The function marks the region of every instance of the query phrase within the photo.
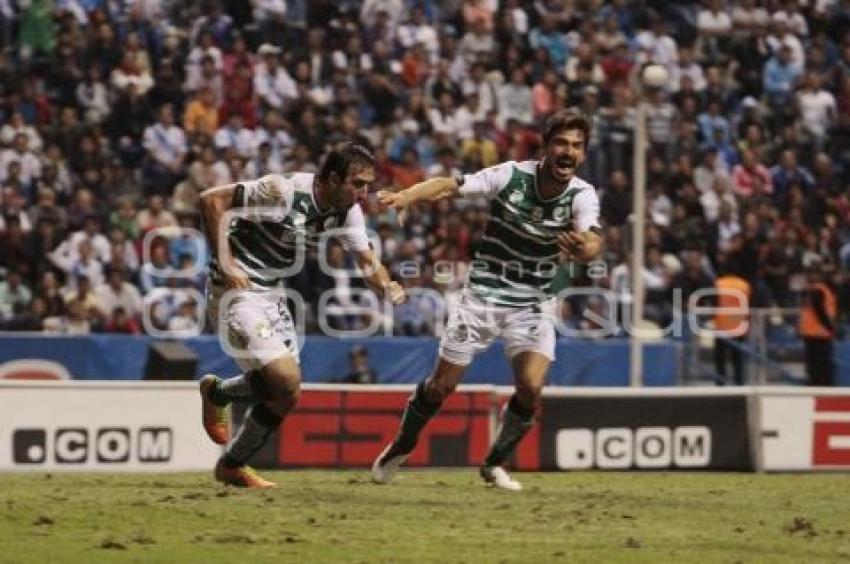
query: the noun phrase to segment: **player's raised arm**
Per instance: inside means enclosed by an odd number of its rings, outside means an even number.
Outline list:
[[[394,208],[400,211],[417,202],[433,202],[449,198],[459,197],[460,193],[458,181],[450,177],[435,177],[416,184],[404,190],[397,192],[392,192],[384,190],[378,192],[378,201],[383,204]]]
[[[458,178],[446,177],[435,177],[417,184],[398,192],[380,191],[377,198],[382,204],[387,205],[401,211],[412,204],[419,202],[434,202],[448,198],[465,197],[482,197],[490,200],[508,183],[512,174],[514,161],[504,163],[484,169],[474,174],[462,176]]]

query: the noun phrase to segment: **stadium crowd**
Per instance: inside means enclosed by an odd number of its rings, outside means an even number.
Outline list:
[[[663,324],[673,314],[675,287],[686,294],[711,285],[718,262],[734,262],[755,290],[754,305],[792,307],[798,303],[807,266],[818,263],[834,284],[844,313],[850,297],[850,3],[845,0],[708,0],[704,2],[564,0],[253,0],[1,0],[0,5],[0,267],[0,323],[7,330],[138,333],[151,328],[189,333],[202,317],[206,248],[199,234],[198,195],[204,188],[278,172],[315,171],[325,148],[347,140],[361,141],[374,148],[380,177],[376,187],[406,187],[429,176],[470,172],[502,161],[533,158],[540,143],[537,125],[555,108],[574,107],[591,122],[593,131],[582,175],[599,188],[607,236],[607,274],[584,282],[610,289],[621,306],[630,303],[628,235],[632,203],[632,160],[636,104],[642,95],[648,100],[648,210],[646,280],[649,318]],[[370,226],[379,236],[383,259],[408,288],[423,288],[394,312],[396,334],[430,334],[440,319],[446,297],[459,288],[488,213],[480,202],[447,202],[413,210],[403,227],[371,198],[367,206]],[[314,308],[325,290],[336,289],[328,314],[334,328],[356,328],[375,321],[372,314],[353,313],[359,282],[343,270],[321,269],[318,257],[307,256],[307,267],[289,282],[310,305],[309,330],[319,330]],[[637,72],[650,61],[667,67],[670,84],[655,92],[641,92]],[[572,300],[561,309],[567,326],[582,326],[581,310],[605,308],[605,300]],[[344,268],[345,255],[332,245],[325,262]]]

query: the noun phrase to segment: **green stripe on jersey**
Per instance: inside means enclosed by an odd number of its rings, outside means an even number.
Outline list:
[[[484,235],[477,244],[469,280],[470,289],[489,300],[507,305],[532,305],[546,300],[555,294],[553,284],[559,261],[558,234],[569,227],[573,219],[572,203],[575,197],[583,188],[569,188],[557,198],[545,200],[538,195],[536,168],[514,166],[510,180],[491,202],[489,219]]]
[[[284,217],[255,219],[240,217],[231,222],[228,234],[228,240],[234,260],[244,269],[254,283],[266,287],[277,286],[288,270],[301,260],[308,250],[316,249],[324,230],[344,226],[346,214],[321,215],[315,205],[312,196],[312,177],[304,176],[311,184],[296,185],[291,208]],[[220,276],[219,268],[216,263],[212,270],[215,275],[214,279]]]

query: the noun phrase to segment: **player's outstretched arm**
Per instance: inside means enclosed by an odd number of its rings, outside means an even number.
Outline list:
[[[232,207],[237,184],[229,184],[208,189],[200,195],[200,211],[205,232],[211,250],[212,256],[218,260],[224,275],[225,284],[228,289],[250,289],[250,280],[243,270],[235,263],[226,237],[220,235],[219,230],[225,227],[221,223],[223,215]]]
[[[449,177],[435,177],[416,184],[404,190],[397,192],[382,190],[377,195],[379,202],[400,211],[417,202],[433,202],[448,198],[460,197],[459,185],[456,179]]]
[[[403,288],[399,283],[392,281],[385,267],[380,263],[372,250],[355,251],[355,259],[358,266],[364,274],[364,278],[368,286],[380,297],[389,297],[390,301],[395,305],[402,304],[407,297]]]

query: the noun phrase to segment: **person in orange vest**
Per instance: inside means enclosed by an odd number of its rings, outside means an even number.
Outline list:
[[[807,286],[801,307],[798,331],[804,342],[806,373],[809,386],[832,386],[834,382],[833,345],[835,334],[835,323],[837,312],[837,300],[834,292],[824,281],[823,271],[820,263],[814,263],[807,268]]]
[[[716,269],[718,276],[715,281],[717,296],[715,303],[717,310],[714,317],[714,331],[723,331],[723,335],[715,335],[714,360],[718,385],[725,385],[729,380],[727,373],[727,361],[731,361],[735,385],[743,385],[743,356],[741,348],[744,345],[749,327],[749,317],[751,294],[751,285],[740,276],[736,264],[728,257],[721,255],[718,259]]]

